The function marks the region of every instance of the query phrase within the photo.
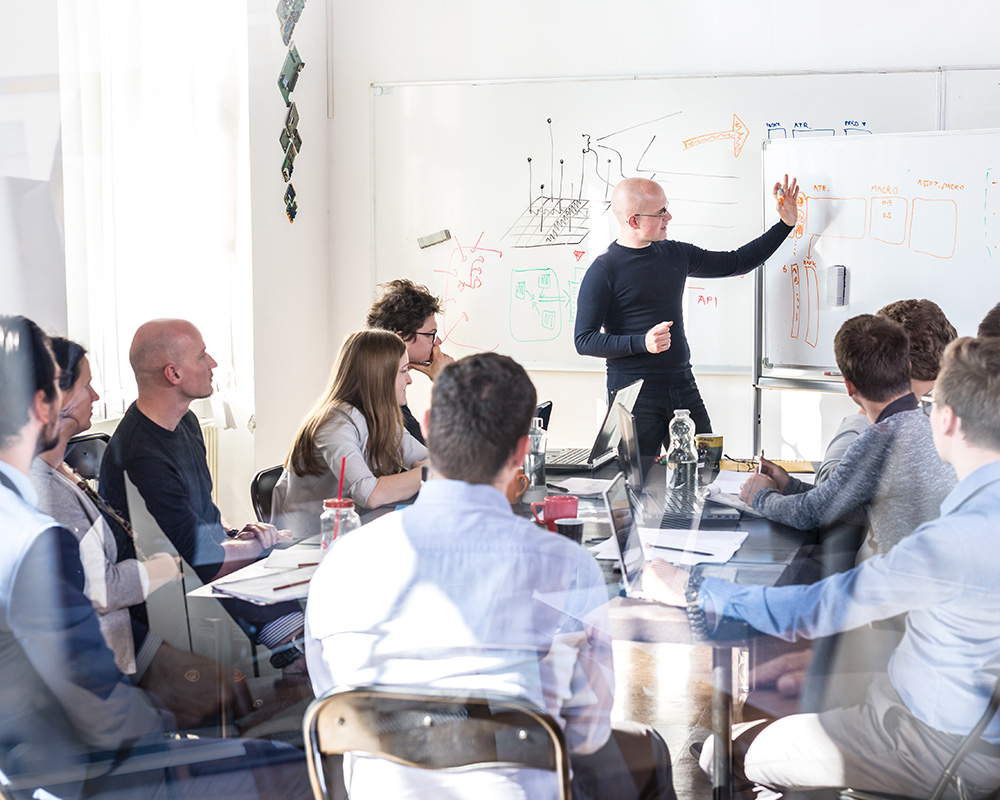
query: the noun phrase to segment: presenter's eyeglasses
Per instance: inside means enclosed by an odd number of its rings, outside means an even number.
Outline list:
[[[435,330],[429,332],[415,331],[413,335],[420,335],[429,337],[432,341],[437,338],[438,332],[435,328]]]
[[[655,214],[641,214],[637,213],[632,215],[634,217],[650,217],[657,218],[661,220],[668,218],[670,215],[668,211],[664,210],[663,212]]]

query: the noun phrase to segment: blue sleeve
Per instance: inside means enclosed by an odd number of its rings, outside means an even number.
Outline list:
[[[584,277],[578,293],[574,341],[578,354],[605,358],[616,358],[646,352],[645,334],[607,334],[602,331],[613,296],[613,288],[605,265],[598,259],[590,267]]]
[[[747,274],[759,266],[779,248],[793,228],[779,221],[761,236],[744,245],[737,250],[728,252],[710,251],[695,247],[691,248],[688,275],[695,277],[718,278]]]
[[[698,603],[719,615],[744,621],[760,631],[786,640],[813,639],[856,628],[873,621],[891,618],[901,613],[934,606],[949,601],[964,590],[959,570],[950,564],[960,560],[948,536],[934,530],[935,523],[929,523],[898,544],[886,554],[873,557],[851,570],[828,577],[814,584],[777,587],[745,586],[714,578],[704,578]]]
[[[116,750],[143,735],[163,730],[161,719],[142,691],[133,686],[117,669],[112,652],[106,647],[93,606],[83,593],[84,574],[75,537],[65,528],[53,527],[41,533],[22,557],[12,581],[8,611],[8,624],[32,666],[71,722],[81,740],[100,749]]]

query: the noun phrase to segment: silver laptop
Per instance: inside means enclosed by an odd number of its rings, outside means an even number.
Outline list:
[[[638,522],[635,508],[624,473],[619,472],[608,486],[603,495],[605,504],[611,523],[611,536],[615,543],[626,597],[643,597],[641,590],[641,579],[646,560],[637,530]]]
[[[640,522],[623,473],[618,473],[604,492],[604,501],[610,518],[612,533],[626,596],[636,598],[644,598],[641,588],[642,573],[647,561],[637,529]],[[786,568],[786,563],[741,563],[734,558],[725,564],[709,564],[701,566],[704,572],[712,576],[741,583],[773,585]],[[653,544],[654,551],[659,548]]]
[[[634,383],[620,389],[608,409],[593,445],[590,449],[584,448],[557,448],[546,452],[546,471],[576,471],[596,469],[616,457],[618,444],[620,440],[619,421],[617,405],[631,412],[643,383],[641,379]]]
[[[634,415],[616,401],[618,414],[623,464],[627,485],[635,501],[641,496],[645,483],[644,472],[636,432]]]

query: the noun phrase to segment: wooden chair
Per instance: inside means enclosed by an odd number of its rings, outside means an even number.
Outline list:
[[[562,730],[548,713],[527,700],[499,693],[460,693],[410,686],[363,686],[335,689],[312,702],[304,717],[303,728],[310,779],[316,800],[330,798],[330,781],[324,766],[327,756],[342,756],[344,752],[365,753],[411,767],[439,770],[459,770],[474,767],[517,767],[549,770],[557,773],[560,800],[571,799],[569,759]]]

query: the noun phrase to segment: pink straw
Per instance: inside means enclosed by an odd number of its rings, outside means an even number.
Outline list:
[[[338,500],[342,498],[342,494],[344,474],[346,463],[346,454],[342,459],[338,491]],[[336,540],[338,536],[339,522],[339,512],[335,518],[335,527],[333,539]]]

